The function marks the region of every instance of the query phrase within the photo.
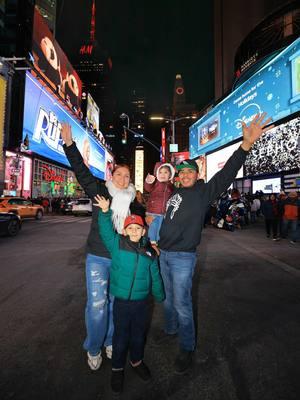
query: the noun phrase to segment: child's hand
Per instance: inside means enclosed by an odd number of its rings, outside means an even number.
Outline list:
[[[155,176],[152,175],[148,173],[145,180],[146,182],[146,183],[150,184],[154,183],[155,179],[156,179]]]
[[[93,198],[95,199],[97,203],[93,203],[93,205],[98,207],[101,208],[104,213],[108,211],[109,210],[109,206],[110,202],[109,199],[105,199],[103,196],[97,195]]]

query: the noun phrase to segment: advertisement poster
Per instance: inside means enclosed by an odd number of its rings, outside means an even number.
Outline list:
[[[222,169],[227,161],[233,153],[240,146],[241,142],[239,142],[232,145],[226,147],[213,153],[206,156],[207,172],[207,181],[208,181],[218,172]],[[241,167],[236,176],[236,178],[242,178],[243,176],[243,167]]]
[[[200,154],[204,154],[228,143],[242,136],[242,122],[247,124],[252,121],[256,114],[266,112],[268,116],[272,118],[273,122],[300,111],[300,37],[284,50],[276,56],[260,70],[217,105],[203,117],[190,127],[190,157],[194,158]]]
[[[254,175],[268,173],[275,173],[279,171],[286,171],[299,168],[300,164],[300,117],[279,125],[268,131],[253,145],[244,165],[245,167],[245,175]]]
[[[105,149],[105,180],[111,180],[112,176],[112,174],[114,167],[114,158],[112,154]]]
[[[36,69],[46,80],[51,87],[65,100],[70,107],[74,106],[78,109],[80,109],[80,105],[82,88],[82,83],[77,73],[73,68],[65,54],[54,38],[45,21],[36,8],[35,7],[34,22],[32,49],[32,53],[34,60],[33,64]]]
[[[6,80],[2,77],[0,75],[0,150],[1,148],[0,155],[0,176],[2,176],[4,169],[4,161],[3,152],[2,150],[4,146],[4,132],[5,114],[6,94]]]
[[[88,92],[87,101],[87,118],[89,123],[93,130],[94,129],[99,130],[99,108],[94,100],[90,94]]]
[[[60,106],[57,100],[47,92],[33,76],[27,73],[26,78],[23,131],[23,141],[27,137],[29,141],[29,150],[65,165],[70,166],[64,152],[62,140],[60,135],[62,124],[65,123],[71,125],[73,139],[76,143],[78,148],[81,153],[86,164],[89,168],[93,175],[101,179],[105,178],[105,150],[93,136],[82,128],[82,127],[64,108]]]

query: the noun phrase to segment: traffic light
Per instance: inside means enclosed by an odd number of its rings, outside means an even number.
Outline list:
[[[124,127],[122,135],[122,144],[127,144],[127,131],[125,127]]]

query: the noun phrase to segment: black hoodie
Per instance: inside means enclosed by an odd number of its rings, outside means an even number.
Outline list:
[[[248,153],[239,147],[228,160],[223,169],[213,176],[211,180],[207,183],[197,181],[192,187],[175,189],[170,199],[168,200],[166,214],[160,232],[159,248],[166,251],[179,252],[195,252],[200,242],[205,215],[209,206],[223,191],[228,189],[245,160]]]

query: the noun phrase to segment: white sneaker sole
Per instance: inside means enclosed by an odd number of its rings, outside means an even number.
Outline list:
[[[87,360],[89,366],[91,370],[95,371],[99,369],[101,367],[102,363],[102,357],[101,355],[92,357],[88,352],[87,357],[88,357]]]

